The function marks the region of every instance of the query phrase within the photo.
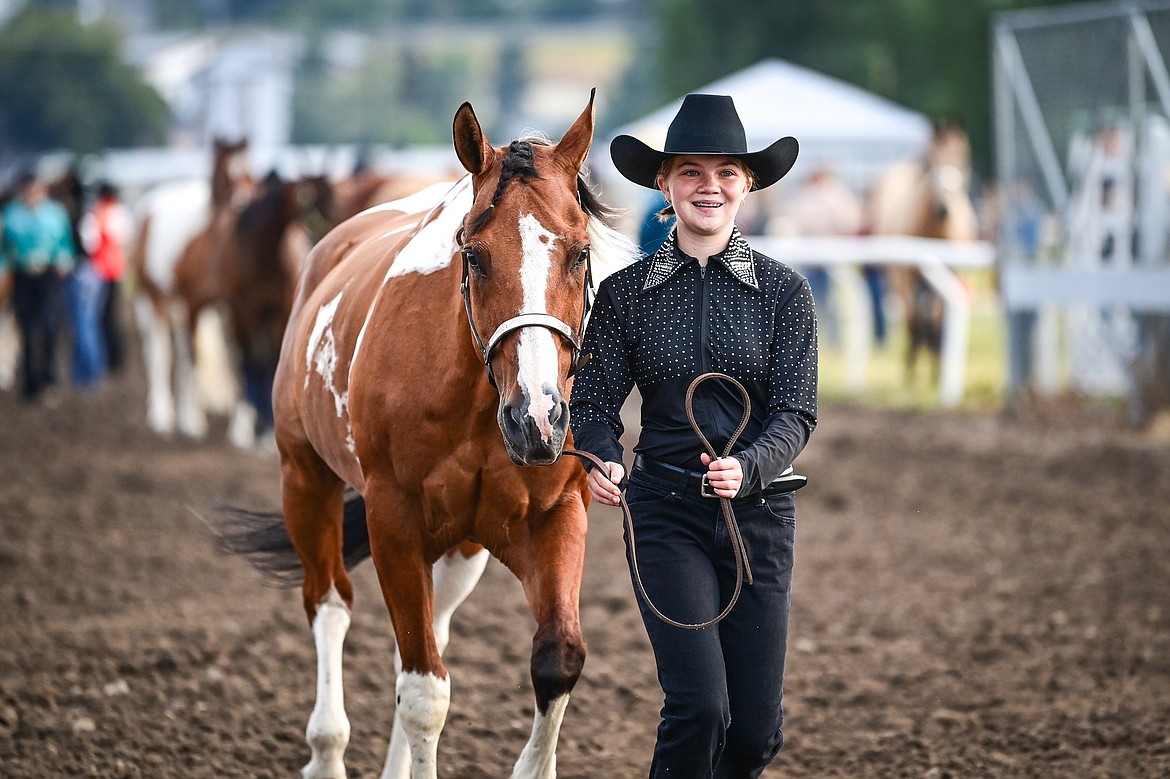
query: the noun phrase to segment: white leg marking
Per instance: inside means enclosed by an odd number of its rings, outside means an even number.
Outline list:
[[[432,674],[422,674],[414,672],[403,672],[398,675],[396,686],[396,723],[400,723],[409,747],[412,779],[437,779],[437,750],[438,740],[446,720],[450,701],[450,679],[443,680]]]
[[[256,425],[258,413],[255,407],[241,397],[236,403],[229,418],[227,430],[227,437],[230,443],[237,448],[245,450],[252,449],[256,443]]]
[[[203,439],[207,433],[207,420],[198,396],[195,372],[194,351],[192,336],[187,327],[187,313],[184,306],[176,304],[171,309],[171,328],[173,332],[174,353],[175,395],[178,428],[181,433],[193,439]]]
[[[451,620],[456,610],[472,592],[484,572],[490,556],[486,548],[469,558],[465,558],[458,552],[442,557],[433,568],[435,603],[433,628],[440,655],[444,652],[449,640]]]
[[[171,389],[171,376],[172,360],[170,334],[167,320],[157,316],[151,301],[139,297],[135,306],[138,323],[142,338],[148,385],[148,400],[147,419],[149,427],[158,434],[169,434],[174,431],[175,425],[174,401]]]
[[[200,315],[196,324],[194,348],[194,372],[198,406],[203,415],[210,411],[226,415],[231,410],[242,391],[236,372],[236,360],[230,343],[224,314],[215,308],[206,308]]]
[[[491,556],[485,549],[470,558],[465,558],[460,554],[446,555],[435,564],[433,576],[434,580],[435,604],[433,628],[439,653],[443,653],[449,641],[451,619],[455,611],[471,593],[481,577]],[[387,756],[380,779],[409,779],[409,749],[399,715],[396,713]],[[400,659],[395,655],[396,672],[401,673]]]
[[[312,627],[317,654],[317,680],[316,701],[306,729],[306,738],[312,750],[311,760],[302,771],[303,779],[345,779],[343,755],[350,736],[350,724],[344,709],[344,694],[342,680],[343,641],[351,622],[349,610],[332,587],[319,605]]]
[[[518,365],[519,382],[528,402],[527,412],[546,441],[550,441],[554,432],[548,415],[555,405],[552,393],[557,384],[558,356],[553,333],[543,327],[530,327],[521,330]],[[520,313],[547,313],[546,299],[553,246],[559,240],[558,236],[546,230],[533,214],[522,214],[519,220],[519,228],[523,260],[521,271],[524,300]]]
[[[570,695],[566,693],[550,702],[547,713],[543,715],[538,709],[535,714],[531,735],[514,768],[511,779],[553,779],[556,775],[556,749],[559,733]]]

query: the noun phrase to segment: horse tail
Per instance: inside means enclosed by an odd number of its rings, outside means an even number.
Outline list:
[[[212,529],[218,546],[226,554],[242,556],[277,587],[292,587],[300,585],[303,578],[302,563],[287,531],[282,512],[277,510],[259,511],[225,506],[220,512],[221,518],[220,527]],[[351,570],[371,555],[364,499],[360,494],[354,493],[346,497],[343,508],[343,558],[346,570]]]

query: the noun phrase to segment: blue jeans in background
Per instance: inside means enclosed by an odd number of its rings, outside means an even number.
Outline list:
[[[106,355],[101,323],[106,292],[105,285],[88,262],[79,264],[69,278],[67,300],[73,339],[72,374],[73,383],[78,387],[86,387],[94,385],[104,377],[106,366]]]

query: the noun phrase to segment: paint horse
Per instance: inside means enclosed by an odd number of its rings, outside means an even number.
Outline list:
[[[904,235],[947,240],[968,241],[979,238],[975,209],[970,198],[970,148],[966,132],[954,122],[935,121],[932,140],[924,161],[902,161],[890,167],[876,183],[867,205],[867,231],[876,235]],[[918,353],[924,349],[931,354],[937,375],[942,336],[943,300],[930,286],[919,269],[913,266],[890,266],[887,277],[901,306],[907,328],[906,370],[908,379],[913,379]]]
[[[135,203],[136,236],[131,253],[137,284],[135,308],[142,339],[148,383],[148,424],[156,433],[169,434],[177,428],[183,435],[198,439],[207,435],[207,407],[227,412],[235,397],[222,332],[214,305],[221,295],[215,265],[242,205],[253,197],[256,186],[249,169],[247,141],[231,142],[219,139],[214,142],[212,176],[208,179],[183,179],[157,184]],[[206,391],[200,392],[197,369],[215,378],[202,383]]]
[[[435,778],[437,745],[449,709],[451,681],[442,659],[452,614],[477,583],[491,552],[520,580],[536,625],[530,668],[536,703],[532,732],[515,765],[513,777],[553,777],[559,729],[587,651],[578,616],[589,498],[583,469],[574,460],[558,459],[567,440],[571,376],[584,360],[579,349],[591,280],[636,258],[636,247],[602,220],[613,215],[591,194],[579,172],[593,139],[593,97],[558,144],[523,139],[497,149],[488,142],[469,103],[454,118],[454,147],[470,176],[364,212],[334,229],[311,252],[286,334],[274,392],[276,439],[280,455],[283,515],[240,515],[255,524],[223,538],[229,551],[253,555],[256,565],[302,576],[302,597],[317,648],[317,698],[306,731],[312,757],[302,773],[310,779],[341,777],[350,728],[343,706],[342,651],[354,593],[346,566],[372,556],[397,638],[396,710],[383,777]]]

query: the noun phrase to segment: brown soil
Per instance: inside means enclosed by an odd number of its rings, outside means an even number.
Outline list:
[[[812,481],[800,497],[797,567],[787,682],[787,747],[765,777],[1162,777],[1170,770],[1170,445],[1127,432],[1010,422],[999,416],[896,412],[830,407],[800,465]],[[302,735],[314,694],[314,650],[296,591],[269,589],[245,561],[218,554],[197,514],[213,515],[218,501],[259,508],[277,505],[276,459],[234,451],[223,442],[222,427],[203,445],[158,439],[145,429],[141,371],[136,367],[95,394],[66,393],[58,410],[25,407],[10,393],[0,394],[0,776],[10,779],[57,777],[296,777],[308,754]],[[594,508],[581,608],[591,652],[562,729],[558,772],[563,779],[644,776],[660,703],[651,656],[635,610],[614,509]],[[447,659],[453,678],[452,708],[439,750],[444,777],[506,777],[526,736],[533,714],[527,660],[533,626],[516,581],[496,562],[456,617]],[[347,759],[351,778],[378,776],[394,707],[390,629],[369,563],[358,570],[356,618],[346,643],[347,709],[354,728]]]

